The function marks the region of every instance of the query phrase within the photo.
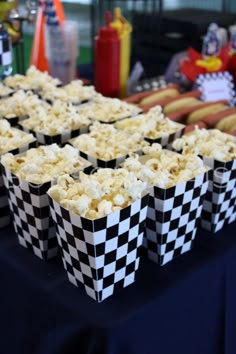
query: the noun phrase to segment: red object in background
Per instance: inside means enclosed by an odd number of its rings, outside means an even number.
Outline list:
[[[45,54],[45,41],[44,30],[45,21],[42,7],[39,7],[38,9],[36,21],[35,30],[32,48],[30,61],[30,65],[34,65],[37,69],[43,72],[45,71],[49,72],[49,66],[48,61]]]
[[[208,72],[205,68],[201,67],[196,64],[196,60],[203,59],[203,56],[198,52],[192,48],[189,48],[187,52],[188,58],[188,59],[183,61],[180,66],[180,72],[186,76],[189,81],[194,82],[195,82],[196,79],[198,75],[208,73]],[[221,59],[222,63],[221,67],[219,69],[214,71],[215,72],[222,72],[228,70],[229,60],[230,62],[229,48],[229,44],[224,47],[221,50],[218,56]]]
[[[231,58],[230,57],[229,66],[229,71],[232,75],[234,80],[235,85],[236,83],[236,54],[233,54]]]
[[[95,41],[95,86],[97,91],[105,96],[112,97],[118,97],[120,90],[120,42],[117,31],[110,27],[111,18],[111,14],[108,10],[106,13],[106,27],[99,28],[99,34]]]

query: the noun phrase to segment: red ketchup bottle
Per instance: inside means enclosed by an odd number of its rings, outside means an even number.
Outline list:
[[[111,12],[107,10],[106,15],[106,27],[99,28],[99,35],[95,39],[95,86],[97,91],[105,96],[112,97],[118,97],[120,89],[120,42],[117,31],[110,27],[111,17]]]

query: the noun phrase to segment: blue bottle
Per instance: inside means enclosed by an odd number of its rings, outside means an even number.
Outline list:
[[[0,23],[0,80],[2,80],[6,77],[10,75],[12,72],[12,54],[11,41],[7,30],[1,22]]]

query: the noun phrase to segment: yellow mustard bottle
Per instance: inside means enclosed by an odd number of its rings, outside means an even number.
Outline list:
[[[11,39],[13,43],[18,40],[20,36],[19,31],[19,24],[17,24],[13,23],[13,25],[9,25],[11,24],[7,23],[8,19],[8,15],[11,10],[17,8],[17,5],[18,1],[16,0],[0,0],[0,21],[6,21],[4,24],[8,31],[11,37]]]
[[[121,44],[120,51],[120,97],[122,98],[127,96],[127,91],[128,81],[130,66],[131,42],[131,37],[132,27],[131,25],[122,15],[121,9],[117,6],[114,10],[114,19],[112,23],[111,22],[111,27],[112,27],[117,30],[119,38],[120,38],[120,46]]]

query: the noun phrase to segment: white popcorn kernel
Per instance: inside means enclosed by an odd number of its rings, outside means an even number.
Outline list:
[[[99,217],[102,217],[107,215],[111,213],[112,213],[112,203],[111,201],[103,200],[99,203],[98,207],[98,211]]]
[[[74,205],[74,206],[78,211],[78,212],[81,216],[85,216],[85,215],[89,209],[91,202],[91,198],[90,198],[86,195],[82,194],[76,201],[73,201]]]
[[[183,139],[181,138],[177,139],[173,142],[173,148],[178,151],[184,150],[182,149],[185,147],[185,143]]]
[[[122,206],[125,202],[125,198],[120,194],[118,194],[114,196],[113,201],[116,206]]]
[[[211,130],[201,129],[195,126],[195,130],[185,135],[180,139],[178,139],[173,143],[173,147],[177,150],[183,150],[183,155],[194,154],[203,156],[208,157],[221,161],[228,161],[236,159],[236,138],[227,134],[223,133],[216,129]],[[232,144],[229,148],[229,141]]]

